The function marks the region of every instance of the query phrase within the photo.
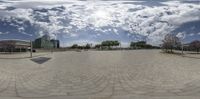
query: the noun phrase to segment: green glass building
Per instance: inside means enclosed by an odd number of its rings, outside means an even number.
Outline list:
[[[45,35],[40,38],[36,39],[33,43],[33,48],[48,48],[46,49],[51,48],[59,48],[60,47],[59,40],[51,40],[49,35]]]

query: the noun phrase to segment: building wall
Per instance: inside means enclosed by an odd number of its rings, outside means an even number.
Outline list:
[[[0,52],[23,52],[27,51],[29,46],[30,46],[30,42],[23,41],[17,40],[3,40],[5,41],[0,41]]]
[[[59,40],[51,40],[49,36],[47,35],[42,36],[44,37],[39,38],[34,41],[33,46],[35,48],[59,48],[60,47]]]
[[[41,38],[36,39],[33,43],[33,48],[41,48],[42,47],[41,44]]]
[[[51,40],[52,45],[53,43],[53,48],[60,48],[60,44],[59,40]]]
[[[44,35],[41,39],[41,47],[44,48],[53,48],[53,45],[50,40],[50,37],[45,35],[45,37]]]
[[[57,42],[57,48],[60,48],[60,42],[61,41],[57,40],[58,44]]]

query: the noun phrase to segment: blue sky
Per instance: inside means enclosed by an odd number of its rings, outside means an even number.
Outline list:
[[[176,35],[184,34],[184,41],[189,42],[196,39],[200,40],[200,0],[181,0],[177,1],[173,0],[109,0],[80,0],[82,1],[75,0],[71,1],[63,0],[0,0],[0,39],[15,39],[32,40],[45,34],[49,35],[53,38],[61,40],[61,46],[69,46],[75,43],[83,44],[88,43],[99,43],[104,40],[119,40],[123,46],[128,46],[130,41],[134,41],[147,40],[147,42],[154,45],[158,45],[161,43],[164,36],[169,33],[172,33]]]

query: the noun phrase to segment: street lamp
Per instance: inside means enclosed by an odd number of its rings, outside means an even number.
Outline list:
[[[30,57],[32,58],[33,47],[32,40],[30,40]]]
[[[176,36],[181,39],[181,44],[182,56],[184,53],[183,54],[184,49],[184,46],[183,41],[185,37],[185,33],[181,33],[181,32],[176,35]]]

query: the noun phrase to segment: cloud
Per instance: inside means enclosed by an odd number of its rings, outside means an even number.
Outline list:
[[[146,40],[152,44],[158,45],[166,34],[171,33],[183,24],[188,22],[200,20],[200,5],[193,3],[187,3],[180,1],[161,1],[163,2],[156,1],[153,3],[149,3],[146,1],[108,1],[80,1],[76,0],[72,1],[58,0],[46,0],[42,1],[34,0],[16,0],[14,1],[10,1],[10,3],[2,3],[0,6],[0,16],[1,22],[11,23],[10,26],[16,27],[19,33],[24,34],[31,36],[34,34],[37,36],[41,36],[45,34],[49,34],[52,38],[56,38],[60,35],[68,36],[73,38],[76,37],[78,42],[81,38],[81,36],[86,38],[88,41],[92,39],[92,37],[98,38],[103,37],[107,38],[103,35],[112,34],[113,38],[117,38],[122,39],[123,36],[125,39],[140,40]],[[31,34],[27,27],[31,28],[32,27],[35,31],[31,30]],[[87,36],[89,31],[94,31],[88,34],[93,36]],[[121,33],[126,33],[127,37]],[[30,25],[26,26],[27,21]],[[9,6],[13,8],[8,10]],[[116,35],[120,36],[122,37],[116,37]]]
[[[77,37],[79,35],[75,34],[70,34],[71,37]]]

